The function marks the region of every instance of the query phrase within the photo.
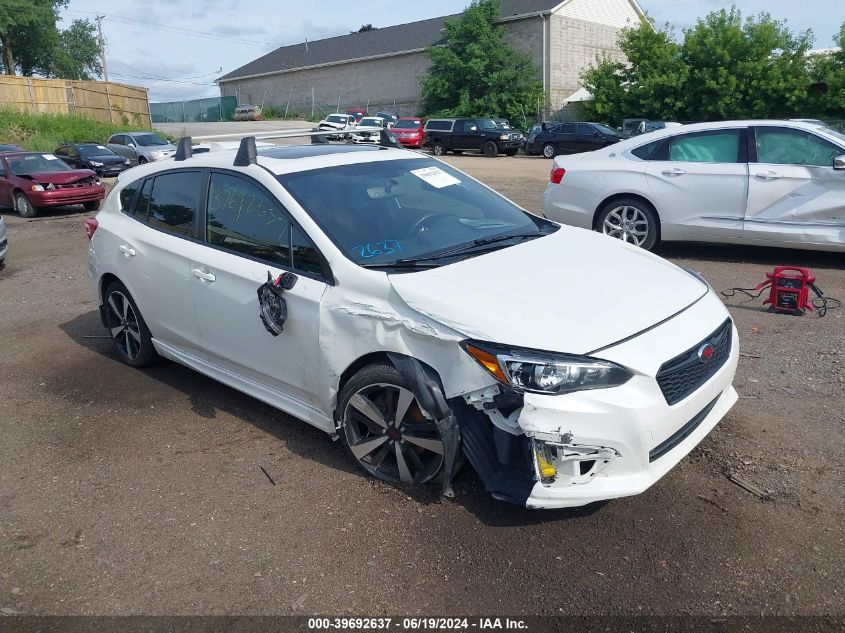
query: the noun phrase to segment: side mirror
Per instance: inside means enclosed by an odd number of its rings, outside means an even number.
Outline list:
[[[833,170],[845,170],[845,154],[838,156],[833,159]]]

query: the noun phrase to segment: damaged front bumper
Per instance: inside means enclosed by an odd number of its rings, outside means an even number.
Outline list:
[[[706,436],[739,398],[732,384],[739,355],[739,345],[735,327],[729,325],[730,351],[722,365],[701,385],[675,404],[669,405],[655,377],[661,365],[676,354],[666,349],[669,340],[673,350],[694,348],[701,343],[702,322],[717,325],[727,314],[719,301],[708,297],[678,316],[637,337],[604,350],[598,356],[631,369],[635,375],[622,386],[557,395],[523,393],[519,404],[508,407],[495,387],[463,396],[476,421],[467,423],[468,415],[460,416],[465,453],[494,497],[536,508],[559,508],[583,506],[594,502],[640,494],[664,476]],[[477,419],[486,417],[486,431]]]

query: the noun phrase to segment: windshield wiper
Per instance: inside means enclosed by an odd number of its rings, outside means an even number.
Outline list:
[[[530,239],[541,237],[544,233],[539,232],[528,234],[520,234],[502,235],[476,239],[471,242],[463,244],[457,247],[422,257],[399,259],[393,264],[413,264],[419,262],[426,262],[472,252],[482,252],[487,250],[487,246],[511,240],[520,239]]]
[[[423,261],[416,259],[403,259],[392,262],[380,263],[364,263],[358,264],[363,268],[380,270],[383,269],[426,269],[438,267],[440,264]]]

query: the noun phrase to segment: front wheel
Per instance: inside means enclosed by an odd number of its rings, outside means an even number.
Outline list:
[[[148,163],[148,159],[143,156],[139,156],[141,157],[138,157],[138,164],[141,165]]]
[[[97,211],[100,207],[100,200],[92,201],[83,203],[84,208],[88,211]]]
[[[448,152],[444,144],[440,142],[436,142],[433,146],[432,151],[435,156],[443,156]]]
[[[109,285],[105,292],[104,297],[105,314],[107,327],[117,351],[122,361],[131,366],[140,368],[150,364],[158,357],[151,340],[151,334],[134,300],[124,285],[116,281]]]
[[[653,208],[643,201],[633,198],[622,198],[608,203],[602,210],[597,219],[596,230],[608,235],[648,250],[652,250],[658,241],[659,221]]]
[[[496,143],[492,141],[486,141],[483,146],[483,152],[484,156],[489,157],[494,157],[498,156],[498,147]]]
[[[355,374],[344,386],[339,395],[339,411],[343,428],[340,435],[346,447],[361,467],[377,479],[390,483],[424,483],[434,478],[441,469],[444,459],[444,445],[435,421],[427,418],[402,375],[393,365],[379,364],[365,367]]]
[[[555,157],[557,153],[553,144],[547,142],[542,149],[542,153],[545,158],[551,159]]]
[[[19,215],[24,218],[34,218],[37,214],[37,210],[28,199],[24,193],[19,191],[14,195],[15,208]]]

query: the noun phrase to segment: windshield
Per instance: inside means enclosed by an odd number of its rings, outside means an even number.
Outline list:
[[[326,120],[329,122],[338,123],[346,123],[348,119],[344,117],[337,115],[329,115]]]
[[[502,129],[508,130],[512,130],[513,129],[511,125],[510,125],[508,121],[496,121],[497,126]]]
[[[592,125],[598,130],[602,133],[615,136],[618,135],[618,131],[603,124],[593,123]]]
[[[398,120],[394,126],[394,129],[418,129],[421,125],[421,120]]]
[[[12,173],[16,175],[27,175],[50,172],[68,171],[73,169],[69,165],[52,154],[32,154],[14,157],[8,160],[9,168]]]
[[[114,155],[114,152],[113,152],[104,146],[100,145],[84,145],[78,147],[80,155],[84,157],[95,156]]]
[[[383,127],[383,120],[376,118],[364,118],[358,123],[362,127]]]
[[[156,134],[141,134],[139,135],[134,135],[134,138],[137,144],[144,147],[166,145],[169,143]]]
[[[278,176],[278,180],[297,200],[341,251],[351,260],[362,265],[388,265],[397,261],[425,257],[465,245],[472,246],[475,240],[507,235],[524,235],[539,236],[548,232],[546,222],[526,213],[507,200],[447,165],[428,158],[416,158],[338,166]]]

